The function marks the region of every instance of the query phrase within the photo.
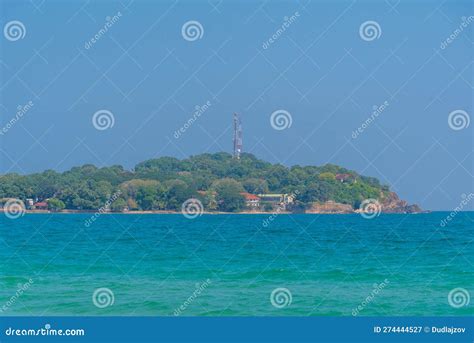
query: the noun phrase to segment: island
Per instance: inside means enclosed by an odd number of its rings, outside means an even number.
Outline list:
[[[201,213],[272,213],[276,212],[293,213],[352,213],[365,211],[364,206],[369,204],[370,210],[387,213],[417,213],[422,211],[418,205],[410,205],[375,178],[361,175],[354,171],[332,164],[320,166],[286,166],[267,162],[245,152],[237,159],[227,152],[197,154],[182,160],[172,157],[162,157],[141,162],[129,171],[118,165],[99,168],[91,164],[75,167],[62,173],[51,170],[27,175],[12,173],[0,175],[0,202],[2,206],[13,199],[21,203],[25,210],[31,212],[62,212],[69,213],[94,211],[128,213],[172,213],[181,212],[185,203],[194,202],[199,204]]]

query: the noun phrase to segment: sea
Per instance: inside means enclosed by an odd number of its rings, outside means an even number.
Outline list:
[[[336,215],[308,214],[202,214],[190,219],[180,214],[59,214],[55,213],[35,214],[27,213],[13,220],[0,213],[0,316],[32,315],[109,316],[462,316],[474,314],[474,212],[434,212],[419,214],[381,214],[368,219],[358,214]]]

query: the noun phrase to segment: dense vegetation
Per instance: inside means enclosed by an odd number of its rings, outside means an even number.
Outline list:
[[[329,164],[320,167],[310,166],[294,166],[289,168],[279,164],[272,164],[258,159],[250,154],[243,154],[240,160],[234,160],[229,153],[216,153],[196,155],[184,160],[168,157],[148,160],[138,164],[133,171],[128,171],[120,166],[98,168],[92,165],[86,165],[61,173],[50,170],[30,175],[7,174],[0,176],[0,198],[18,198],[23,200],[30,198],[47,201],[50,209],[57,210],[65,209],[97,210],[109,202],[111,210],[120,211],[126,207],[132,210],[180,210],[183,202],[190,198],[197,198],[201,200],[206,210],[216,210],[232,212],[243,210],[246,202],[240,193],[245,191],[253,194],[266,193],[298,193],[296,207],[305,207],[314,202],[323,202],[329,200],[352,205],[356,209],[364,198],[380,198],[382,192],[388,192],[388,187],[380,185],[378,179],[359,175],[353,171]],[[349,180],[342,182],[335,177],[339,174],[350,175]]]

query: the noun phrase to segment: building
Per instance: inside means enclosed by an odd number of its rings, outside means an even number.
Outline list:
[[[34,209],[41,210],[46,210],[48,209],[48,205],[47,202],[41,201],[43,202],[38,202],[34,203]]]
[[[256,195],[244,192],[239,193],[244,196],[246,204],[247,207],[254,208],[259,208],[260,206],[260,197]]]
[[[340,174],[336,174],[335,179],[341,182],[355,182],[355,177],[351,174],[346,173],[342,173]]]
[[[31,198],[27,198],[25,204],[27,209],[33,209],[34,207],[34,200]]]
[[[274,206],[278,206],[281,208],[286,209],[286,207],[294,202],[294,195],[290,194],[258,194],[260,201]]]

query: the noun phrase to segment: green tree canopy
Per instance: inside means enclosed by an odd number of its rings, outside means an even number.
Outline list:
[[[51,198],[47,200],[48,208],[53,211],[59,211],[65,208],[65,206],[64,202],[56,198]]]
[[[24,201],[28,198],[41,200],[56,199],[64,203],[65,208],[70,209],[96,210],[103,206],[117,191],[121,192],[115,208],[127,207],[131,210],[154,210],[159,209],[180,210],[182,203],[188,199],[198,197],[208,210],[239,211],[246,205],[240,193],[245,191],[253,194],[266,193],[291,193],[298,191],[297,202],[300,207],[316,202],[322,202],[330,200],[355,206],[365,199],[370,198],[379,199],[389,192],[389,187],[381,184],[376,178],[360,175],[356,172],[333,164],[321,166],[297,166],[289,167],[260,160],[253,155],[244,152],[240,160],[236,160],[228,153],[221,152],[213,154],[207,153],[194,156],[182,160],[172,157],[163,157],[142,162],[136,165],[132,171],[127,171],[121,166],[114,166],[99,168],[90,164],[76,167],[61,173],[50,170],[28,175],[21,175],[13,173],[0,175],[0,198],[18,198]],[[350,178],[341,182],[336,180],[336,174],[351,174]]]
[[[240,193],[244,191],[243,186],[237,181],[231,178],[225,178],[215,181],[211,187],[217,194],[216,200],[217,198],[218,209],[221,211],[230,212],[234,212],[242,210],[245,204],[245,199]]]

